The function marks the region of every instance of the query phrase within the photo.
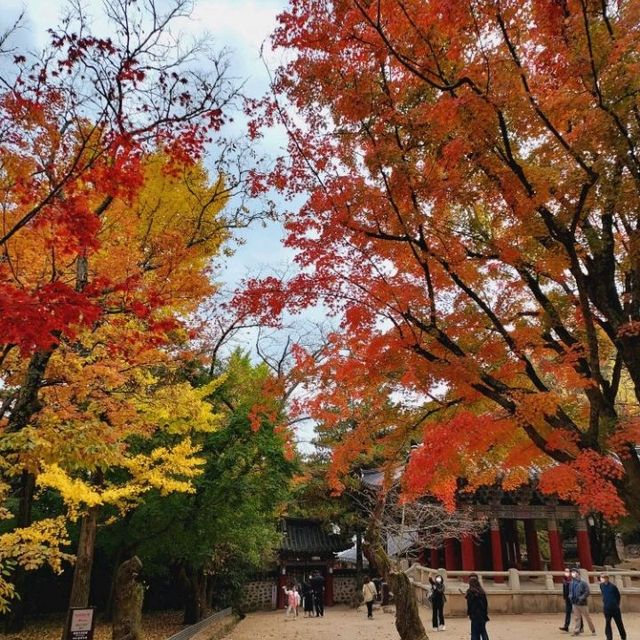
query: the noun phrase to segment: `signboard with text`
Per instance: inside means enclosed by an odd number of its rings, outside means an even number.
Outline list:
[[[95,608],[71,608],[69,612],[67,632],[66,636],[67,640],[93,640],[95,627]]]

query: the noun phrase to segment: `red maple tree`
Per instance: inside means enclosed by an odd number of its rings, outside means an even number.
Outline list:
[[[290,51],[290,60],[275,72],[272,96],[263,103],[262,125],[281,119],[290,133],[290,154],[275,170],[272,183],[290,195],[308,193],[305,203],[287,216],[288,245],[297,249],[300,273],[287,282],[253,282],[263,308],[296,310],[321,301],[341,320],[322,365],[309,368],[316,390],[309,404],[326,429],[350,417],[355,428],[335,454],[336,479],[358,451],[378,446],[390,460],[406,454],[411,440],[423,441],[412,455],[404,481],[410,493],[431,492],[450,502],[459,477],[472,486],[500,481],[510,487],[526,481],[535,468],[543,490],[577,501],[584,511],[602,511],[614,519],[626,510],[639,518],[640,462],[636,452],[640,390],[640,284],[638,204],[640,189],[640,77],[638,73],[640,1],[628,0],[292,0],[273,37],[274,45]]]

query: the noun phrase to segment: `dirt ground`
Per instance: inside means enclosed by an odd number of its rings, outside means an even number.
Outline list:
[[[296,620],[285,621],[284,611],[252,613],[227,636],[225,640],[394,640],[399,638],[394,625],[394,614],[375,610],[373,620],[367,620],[364,607],[357,611],[349,608],[336,606],[326,610],[324,618],[309,618],[300,617]],[[562,615],[544,615],[537,616],[527,615],[493,616],[487,626],[490,640],[539,640],[567,638],[571,636],[558,629],[563,622]],[[421,607],[421,615],[431,639],[448,640],[470,640],[469,620],[461,618],[453,618],[446,621],[446,630],[442,632],[431,632],[430,610]],[[629,639],[640,638],[640,613],[623,615]],[[596,628],[596,637],[604,638],[604,617],[600,614],[593,614],[593,618]],[[588,631],[582,638],[594,637]],[[614,624],[614,639],[619,638]]]

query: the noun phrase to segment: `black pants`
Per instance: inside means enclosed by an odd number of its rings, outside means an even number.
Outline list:
[[[440,626],[444,626],[444,600],[437,600],[433,599],[431,603],[432,607],[432,625],[433,629],[437,629]]]
[[[613,635],[612,632],[611,619],[615,621],[618,631],[622,640],[626,640],[626,631],[623,624],[620,607],[613,609],[604,609],[605,623],[605,635],[607,640],[612,640]]]
[[[489,638],[486,629],[486,621],[482,620],[477,620],[471,619],[471,640],[489,640]]]
[[[365,603],[367,608],[367,616],[368,618],[372,618],[373,616],[373,600]]]
[[[316,616],[320,616],[322,617],[324,613],[324,609],[323,594],[322,592],[314,592],[313,595],[314,604],[315,612]]]

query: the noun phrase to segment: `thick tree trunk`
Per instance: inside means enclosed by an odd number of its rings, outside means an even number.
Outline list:
[[[142,564],[138,557],[134,557],[122,563],[117,569],[112,630],[112,640],[143,640],[141,626],[144,588],[137,579],[142,568]]]
[[[395,599],[396,613],[395,620],[396,628],[402,640],[428,640],[428,637],[420,618],[417,604],[414,589],[407,575],[403,572],[391,572],[387,578],[391,589],[394,594]]]
[[[185,571],[186,577],[186,596],[184,612],[184,624],[194,624],[200,621],[204,617],[206,609],[206,577],[202,569],[194,569],[188,566]]]
[[[620,493],[627,509],[636,522],[640,523],[640,502],[637,497],[640,496],[640,461],[633,445],[629,445],[626,454],[622,456],[622,463],[625,474]]]
[[[69,603],[69,607],[87,607],[89,603],[91,578],[97,529],[97,519],[98,511],[95,507],[90,509],[85,517],[82,518],[71,593]]]
[[[10,414],[6,430],[8,432],[18,432],[30,423],[33,416],[40,410],[41,406],[38,395],[43,381],[48,363],[56,347],[52,347],[44,351],[37,352],[32,356],[19,392]],[[21,567],[17,567],[12,578],[16,589],[17,596],[12,603],[11,609],[5,621],[5,631],[10,632],[19,632],[25,627],[25,617],[28,598],[26,591],[26,571]],[[35,487],[35,477],[25,469],[21,476],[18,493],[19,505],[16,524],[17,528],[25,528],[30,526],[32,522],[32,509]]]
[[[381,502],[375,510],[367,531],[367,542],[364,546],[364,552],[370,564],[388,583],[394,595],[396,611],[395,620],[396,628],[402,640],[429,640],[425,629],[420,618],[414,590],[406,574],[400,571],[396,572],[392,569],[391,562],[380,539],[380,535],[376,523],[383,506]]]

